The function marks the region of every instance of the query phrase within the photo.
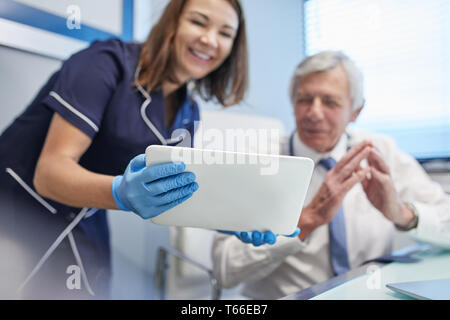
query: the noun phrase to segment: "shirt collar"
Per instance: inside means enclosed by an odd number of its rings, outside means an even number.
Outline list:
[[[335,160],[338,161],[346,154],[347,150],[347,141],[348,139],[346,134],[344,133],[341,137],[338,142],[333,149],[329,152],[324,153],[320,153],[307,146],[301,141],[296,132],[295,131],[293,141],[293,152],[295,156],[307,157],[313,160],[316,165],[321,159],[325,159],[331,157]]]

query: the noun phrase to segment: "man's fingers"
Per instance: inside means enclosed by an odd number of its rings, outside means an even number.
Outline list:
[[[361,184],[365,192],[367,191],[370,183],[370,179],[366,177],[366,178],[361,181]],[[370,173],[370,168],[369,171]]]
[[[353,158],[352,158],[342,167],[341,167],[339,171],[337,171],[339,181],[344,181],[355,172],[357,172],[360,167],[360,164],[362,160],[367,158],[371,152],[372,147],[368,146],[367,146],[362,149],[361,149],[359,153],[355,154]]]
[[[371,169],[370,173],[371,175],[371,179],[374,179],[378,181],[382,184],[383,184],[387,181],[388,177],[386,174],[386,173],[380,171],[375,167],[370,167]]]
[[[342,167],[346,165],[355,155],[361,152],[364,148],[372,146],[372,142],[366,140],[362,142],[351,148],[341,159],[337,164],[336,167]]]
[[[377,149],[376,148],[372,148],[368,158],[368,161],[369,165],[374,167],[383,173],[387,174],[391,174],[388,166]]]
[[[342,187],[344,193],[348,192],[352,187],[358,183],[363,181],[366,177],[369,172],[371,172],[371,171],[370,167],[367,167],[363,169],[353,173],[348,179],[343,182]]]

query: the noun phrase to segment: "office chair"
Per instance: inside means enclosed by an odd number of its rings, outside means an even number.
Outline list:
[[[193,266],[203,271],[208,275],[211,287],[211,300],[219,300],[220,298],[222,289],[213,275],[212,270],[203,264],[199,262],[194,260],[182,253],[178,250],[170,247],[160,246],[158,251],[156,263],[155,274],[155,288],[159,291],[161,300],[166,299],[166,291],[167,273],[167,269],[170,267],[169,262],[169,255],[188,263]]]

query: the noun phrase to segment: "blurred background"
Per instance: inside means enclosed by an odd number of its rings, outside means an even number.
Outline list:
[[[250,72],[250,89],[244,102],[223,112],[274,120],[288,132],[294,131],[295,123],[288,95],[290,77],[297,64],[306,56],[325,49],[343,50],[358,64],[365,76],[366,106],[355,126],[388,134],[394,137],[400,148],[416,157],[434,178],[450,190],[450,0],[242,0],[248,28]],[[169,0],[0,0],[0,128],[1,132],[28,105],[39,89],[70,55],[88,46],[92,41],[116,37],[129,41],[144,41],[153,25],[158,19]],[[161,290],[154,281],[159,246],[182,242],[183,251],[195,256],[208,268],[207,245],[200,254],[198,248],[202,237],[191,238],[189,243],[175,238],[168,228],[154,225],[130,214],[110,212],[113,254],[113,299],[161,299]],[[167,298],[211,298],[207,272],[177,264],[165,285]],[[220,106],[199,101],[202,111],[219,111]],[[239,298],[237,289],[223,292],[226,298]]]

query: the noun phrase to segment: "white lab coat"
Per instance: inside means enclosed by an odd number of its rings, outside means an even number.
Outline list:
[[[333,276],[329,250],[329,235],[328,224],[315,229],[304,242],[296,238],[278,237],[276,245],[256,247],[243,243],[235,237],[221,234],[216,235],[212,250],[214,275],[223,287],[228,288],[244,282],[243,294],[251,298],[260,299],[277,299],[326,280]],[[338,161],[346,152],[348,146],[356,145],[359,141],[370,140],[378,148],[389,167],[397,191],[402,200],[413,203],[417,209],[419,217],[418,227],[406,233],[413,238],[450,248],[450,196],[446,195],[440,185],[432,181],[415,159],[398,149],[391,138],[381,135],[348,128],[350,139],[343,135],[336,146],[330,153],[320,154],[305,146],[295,134],[294,141],[294,154],[298,156],[311,157],[316,163],[321,159],[331,156]],[[395,234],[399,232],[392,223],[370,204],[360,184],[349,190],[343,201],[346,225],[348,250],[351,269],[357,267],[365,261],[392,252]],[[310,202],[318,190],[327,172],[322,166],[316,166],[305,202],[305,206]],[[284,137],[281,148],[282,154],[289,154],[289,137]]]

